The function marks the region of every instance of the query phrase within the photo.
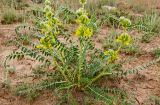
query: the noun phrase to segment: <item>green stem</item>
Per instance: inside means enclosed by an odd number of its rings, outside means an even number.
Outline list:
[[[71,85],[64,87],[63,87],[57,90],[60,91],[58,90],[70,89],[72,87],[76,86],[78,84],[71,84]]]
[[[59,65],[58,65],[57,61],[55,61],[56,65],[57,66],[60,73],[62,74],[66,81],[70,83],[70,81],[66,75],[64,69],[63,71]]]
[[[82,7],[84,10],[85,5],[83,3]]]
[[[53,58],[53,61],[55,61],[55,63],[58,68],[58,70],[63,76],[67,82],[71,83],[67,76],[66,75],[64,70],[62,70],[62,69],[59,65],[56,59],[55,58],[53,53],[51,53]]]
[[[122,44],[119,45],[121,46],[119,46],[117,51],[115,52],[119,53],[122,47]]]
[[[84,88],[88,87],[90,85],[95,82],[102,77],[107,75],[111,75],[113,73],[103,72],[101,73],[91,80]]]
[[[97,92],[90,87],[88,86],[87,88],[89,89],[95,94],[109,101],[109,99],[108,99],[103,95]]]
[[[82,45],[83,42],[80,41],[79,52],[79,58],[78,71],[78,84],[79,88],[81,84],[80,83],[80,82],[82,75],[83,64],[85,60],[86,56],[87,46],[85,41],[84,44],[86,45]]]
[[[62,61],[63,66],[63,70],[61,71],[65,72],[66,70],[66,72],[69,78],[70,77],[71,77],[71,73],[68,69],[67,71],[68,66],[66,64],[64,60],[64,53],[59,51],[56,52],[58,52],[58,56],[59,56],[61,63]],[[71,81],[71,80],[70,78],[70,83]],[[64,74],[65,74],[65,73],[64,72]],[[67,76],[66,77],[67,79]],[[69,79],[68,78],[68,80],[69,80]]]
[[[82,62],[82,45],[80,41],[80,45],[79,49],[80,51],[79,58],[78,71],[78,87],[80,87],[81,74],[81,70],[82,66],[81,68]]]

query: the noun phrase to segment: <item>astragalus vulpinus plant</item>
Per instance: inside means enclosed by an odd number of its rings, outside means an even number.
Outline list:
[[[108,105],[112,105],[115,103],[115,99],[116,95],[111,95],[108,93],[117,94],[122,93],[116,89],[111,89],[107,87],[105,89],[101,89],[98,85],[98,81],[104,77],[118,77],[125,76],[132,73],[136,73],[141,70],[148,66],[157,62],[158,60],[152,62],[148,64],[135,69],[124,72],[120,71],[121,69],[116,61],[120,56],[120,49],[125,46],[128,46],[132,41],[131,36],[127,32],[127,28],[131,25],[131,21],[122,16],[119,20],[120,24],[125,31],[115,39],[119,46],[117,50],[107,49],[104,51],[100,49],[95,48],[94,43],[92,36],[94,35],[94,28],[90,24],[91,20],[88,15],[87,11],[85,10],[84,6],[88,0],[80,0],[81,8],[76,11],[76,17],[77,28],[73,33],[76,35],[72,36],[70,35],[69,37],[63,34],[64,33],[63,29],[63,25],[59,18],[56,16],[52,10],[50,1],[46,0],[45,3],[44,13],[45,17],[39,24],[39,25],[35,30],[42,34],[38,38],[39,42],[40,43],[36,44],[31,41],[29,42],[32,47],[33,48],[22,45],[19,41],[15,41],[16,45],[22,50],[20,51],[14,52],[8,56],[5,63],[5,68],[9,67],[6,62],[11,59],[18,58],[23,58],[26,56],[33,58],[43,63],[44,67],[49,67],[52,71],[52,73],[48,73],[46,78],[40,82],[36,84],[29,86],[24,85],[18,88],[18,94],[23,96],[29,93],[32,93],[32,98],[36,95],[33,93],[45,89],[54,89],[61,93],[67,93],[65,92],[75,93],[73,92],[79,93],[83,93],[89,97],[92,96],[94,97],[90,99],[101,99],[104,103]],[[21,34],[17,31],[16,31],[19,35]],[[123,97],[119,98],[122,99]]]

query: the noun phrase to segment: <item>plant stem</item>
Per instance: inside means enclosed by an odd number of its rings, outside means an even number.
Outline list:
[[[54,54],[52,54],[53,60],[53,62],[54,60],[56,65],[58,68],[58,70],[63,76],[67,82],[71,83],[67,76],[66,75],[64,70],[62,70],[62,69],[59,65],[57,61],[54,56]]]
[[[80,51],[79,58],[78,71],[78,87],[80,87],[80,83],[81,75],[81,70],[82,66],[81,68],[82,62],[82,44],[81,43],[83,42],[80,41],[79,51],[80,49],[79,53]]]
[[[82,72],[85,61],[86,57],[87,45],[85,41],[83,40],[81,40],[80,42],[79,51],[79,58],[78,71],[78,86],[79,88],[81,84],[80,83],[81,78],[82,76]],[[82,41],[83,41],[85,42],[83,43]]]
[[[67,77],[64,71],[64,69],[63,71],[59,65],[58,65],[57,61],[55,61],[56,65],[57,66],[60,73],[62,74],[66,81],[70,83],[70,81]]]
[[[120,49],[121,51],[122,45],[121,43],[120,46],[119,46],[117,51],[115,52],[119,53]]]
[[[84,88],[88,87],[90,85],[95,82],[102,77],[107,75],[111,75],[113,73],[103,72],[101,73],[91,80]]]

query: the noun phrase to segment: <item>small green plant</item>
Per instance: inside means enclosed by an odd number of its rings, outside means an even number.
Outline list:
[[[125,18],[126,17],[120,17],[118,21],[119,21],[119,26],[123,26],[124,33],[122,33],[120,38],[116,41],[115,40],[118,36],[120,33],[116,31],[117,30],[113,28],[112,30],[106,38],[103,44],[104,49],[117,49],[119,45],[119,39],[121,39],[121,38],[129,35],[126,33],[128,29],[129,27],[130,29],[131,23],[131,21],[130,20]],[[126,45],[128,46],[122,46],[121,51],[122,52],[126,53],[127,54],[134,54],[138,52],[138,47],[137,43],[134,43],[138,41],[137,40],[132,38],[132,41],[131,39],[130,41],[131,38],[129,38],[128,43],[132,43],[131,42],[133,43],[128,45],[127,44],[127,43],[126,41]],[[128,27],[128,28],[124,28],[127,27]]]
[[[10,7],[16,9],[16,10],[23,9],[26,7],[29,7],[29,3],[28,5],[25,1],[21,0],[2,0],[2,6],[6,7]]]
[[[7,9],[3,14],[1,23],[4,24],[10,24],[15,22],[16,20],[16,13],[14,9]]]
[[[36,97],[40,95],[39,94],[35,88],[34,90],[34,85],[31,85],[23,83],[24,84],[22,84],[18,86],[17,87],[15,91],[15,94],[19,96],[21,96],[25,98],[27,98],[28,101],[32,101],[36,98],[38,98]],[[31,91],[30,90],[27,94],[24,92],[22,92],[28,89],[28,88],[32,88]]]
[[[154,102],[155,105],[160,105],[160,97],[156,96],[151,96],[150,99],[153,103]]]
[[[160,48],[158,48],[154,50],[153,53],[156,58],[159,58],[160,56]]]
[[[120,18],[121,18],[125,17],[123,16],[128,17],[128,14],[119,10],[118,8],[114,7],[106,6],[102,6],[102,13],[100,15],[100,24],[102,25],[106,25],[112,27],[116,27],[116,28],[120,26],[119,22]]]
[[[62,16],[62,20],[63,19],[65,23],[75,23],[74,19],[75,20],[76,19],[76,15],[73,11],[66,7],[61,7],[60,9],[60,13],[59,14],[61,18]]]
[[[92,22],[88,15],[88,14],[84,7],[88,0],[80,0],[81,7],[76,12],[76,20],[77,26],[75,30],[70,35],[66,35],[67,31],[63,32],[64,25],[57,16],[52,10],[51,6],[51,2],[49,0],[45,0],[44,17],[36,27],[36,29],[32,28],[39,33],[37,38],[39,43],[37,44],[33,41],[29,41],[30,48],[26,46],[20,41],[16,40],[14,41],[21,50],[14,52],[7,56],[4,67],[9,68],[7,61],[11,59],[20,58],[28,56],[37,60],[38,61],[43,63],[44,67],[52,69],[50,73],[43,72],[46,79],[36,83],[36,84],[27,86],[23,85],[19,87],[17,92],[24,96],[28,96],[28,93],[32,93],[41,91],[44,89],[53,89],[63,96],[64,94],[68,93],[67,98],[70,103],[69,97],[74,97],[75,94],[82,94],[92,99],[97,100],[102,100],[102,103],[109,105],[117,104],[124,104],[120,101],[125,99],[126,97],[121,90],[113,88],[106,87],[101,89],[99,85],[99,80],[105,77],[111,78],[116,77],[120,77],[125,76],[129,74],[136,73],[140,70],[142,70],[151,65],[157,63],[160,59],[157,59],[145,65],[143,65],[134,69],[124,72],[120,70],[120,64],[115,62],[119,58],[120,54],[120,50],[124,47],[131,45],[132,40],[131,36],[127,32],[128,27],[131,25],[131,21],[129,19],[122,17],[119,22],[123,29],[123,32],[119,35],[114,40],[118,45],[116,49],[107,49],[103,50],[95,48],[92,38],[95,32],[93,25],[91,25]],[[32,94],[28,97],[34,97],[38,95]],[[74,103],[78,103],[75,96]],[[42,72],[34,72],[39,74]],[[74,36],[77,39],[73,39]],[[20,33],[17,31],[18,35]],[[126,103],[126,101],[123,102]]]
[[[151,14],[144,13],[146,14],[142,17],[138,17],[136,21],[136,23],[134,27],[135,27],[139,30],[144,32],[144,35],[142,37],[142,42],[151,42],[149,41],[159,33],[159,29],[160,25],[158,24],[160,24],[160,20],[159,16],[156,12],[152,12]]]
[[[17,14],[16,18],[17,16],[16,21],[19,22],[23,22],[28,19],[27,16],[27,14],[25,13],[17,13]]]

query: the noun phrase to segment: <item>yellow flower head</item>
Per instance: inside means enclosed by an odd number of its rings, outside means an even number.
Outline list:
[[[37,49],[52,49],[52,45],[56,42],[54,36],[50,37],[44,37],[40,39],[40,41],[39,45],[36,46]]]
[[[38,49],[42,49],[43,47],[43,45],[36,45],[37,50]]]
[[[55,17],[53,18],[52,19],[53,24],[55,24],[60,25],[61,23],[59,19]]]
[[[40,41],[41,44],[45,43],[45,38],[41,38]]]
[[[129,27],[129,25],[130,27],[132,23],[131,22],[129,19],[122,16],[122,18],[121,16],[119,20],[121,25],[125,28]]]
[[[80,27],[76,30],[76,34],[77,36],[90,37],[93,35],[93,29],[85,26],[83,25],[79,26]]]
[[[113,62],[118,59],[118,52],[111,49],[109,50],[104,52],[105,55],[108,56],[108,61],[109,63]]]
[[[49,19],[51,19],[53,15],[54,14],[50,11],[46,12],[46,17]]]
[[[79,16],[77,20],[76,19],[77,23],[82,24],[87,24],[91,21],[90,20],[87,15],[83,15]]]
[[[123,33],[115,40],[120,43],[124,46],[126,46],[130,44],[132,40],[131,36],[127,33]]]

